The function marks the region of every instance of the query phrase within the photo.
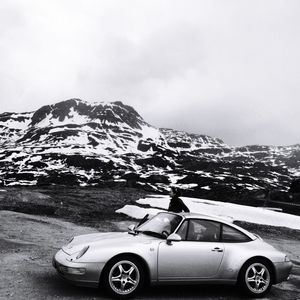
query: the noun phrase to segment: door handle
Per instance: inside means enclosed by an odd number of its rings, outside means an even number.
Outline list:
[[[219,252],[223,252],[223,249],[218,247],[214,247],[216,248],[211,249],[211,251]]]

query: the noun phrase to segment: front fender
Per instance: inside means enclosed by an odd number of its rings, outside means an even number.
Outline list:
[[[101,248],[91,247],[86,253],[80,260],[83,262],[90,262],[101,265],[105,265],[112,259],[117,256],[124,254],[132,254],[136,256],[141,257],[147,265],[149,272],[149,278],[151,282],[157,281],[157,257],[158,241],[146,241],[148,242],[143,242],[135,244],[129,245],[130,244],[124,245],[116,245],[108,246]],[[103,269],[102,267],[100,273],[102,273]]]

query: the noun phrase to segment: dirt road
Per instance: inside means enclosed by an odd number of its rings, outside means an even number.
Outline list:
[[[52,218],[36,216],[7,211],[0,211],[0,260],[1,264],[0,279],[0,299],[108,299],[102,290],[74,287],[61,280],[57,275],[51,264],[52,255],[73,235],[95,232],[93,228],[78,226],[72,223],[67,222]],[[244,299],[234,287],[198,286],[189,287],[185,286],[169,287],[157,287],[145,290],[138,299],[223,299]],[[266,299],[280,299],[293,300],[300,299],[300,252],[299,241],[284,237],[279,235],[267,240],[276,247],[286,252],[295,263],[290,281],[274,286]],[[113,228],[126,229],[128,222],[111,223],[104,221],[103,226],[103,231],[109,231]]]

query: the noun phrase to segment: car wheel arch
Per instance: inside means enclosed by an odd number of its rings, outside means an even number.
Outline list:
[[[107,270],[112,263],[120,259],[129,259],[131,258],[136,259],[142,264],[144,268],[145,280],[146,284],[149,284],[150,282],[150,270],[148,265],[146,261],[140,256],[134,253],[127,252],[125,253],[121,253],[116,255],[111,258],[106,262],[104,267],[100,275],[99,281],[99,285],[100,285],[104,275]]]
[[[276,276],[275,267],[272,261],[269,259],[263,256],[255,256],[248,259],[248,260],[244,262],[240,269],[238,274],[237,283],[239,283],[241,278],[241,276],[246,265],[250,264],[250,263],[258,261],[262,261],[266,263],[270,268],[271,276],[273,284],[275,281],[276,283]]]

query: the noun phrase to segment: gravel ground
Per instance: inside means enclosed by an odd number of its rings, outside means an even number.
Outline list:
[[[73,287],[59,278],[51,264],[52,255],[74,235],[94,232],[97,230],[90,227],[79,226],[69,222],[43,216],[37,216],[8,211],[0,211],[0,259],[1,263],[0,282],[0,299],[108,299],[102,290]],[[289,281],[274,286],[266,299],[280,299],[293,300],[300,299],[300,243],[298,238],[293,239],[291,236],[283,234],[279,231],[276,235],[260,230],[260,235],[267,241],[290,256],[294,263],[291,277]],[[221,286],[206,286],[170,286],[149,288],[142,292],[138,299],[223,299],[246,299],[233,287]],[[103,231],[120,230],[125,230],[130,222],[126,221],[113,222],[105,220],[100,220],[97,227]]]

